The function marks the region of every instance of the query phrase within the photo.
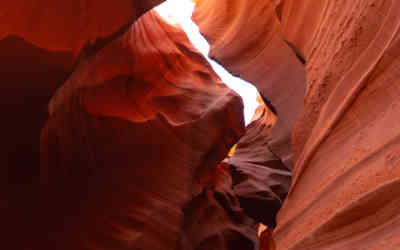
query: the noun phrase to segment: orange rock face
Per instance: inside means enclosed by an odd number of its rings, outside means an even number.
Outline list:
[[[287,167],[293,168],[293,156],[291,146],[291,130],[302,109],[305,87],[305,71],[301,61],[297,57],[291,47],[284,41],[280,22],[276,16],[275,5],[269,1],[244,1],[238,0],[230,1],[226,0],[222,1],[203,0],[197,3],[193,18],[211,45],[210,56],[220,62],[231,72],[254,84],[263,96],[267,105],[278,115],[278,121],[269,135],[268,143],[271,151],[280,157]]]
[[[187,214],[199,212],[184,207],[203,193],[210,194],[221,185],[213,178],[217,166],[244,131],[241,99],[225,86],[215,74],[206,60],[196,51],[180,28],[168,25],[154,12],[149,12],[136,22],[121,38],[114,41],[78,67],[65,84],[56,92],[49,105],[51,117],[43,131],[41,139],[42,162],[41,167],[42,190],[47,200],[51,200],[52,206],[43,201],[46,218],[46,235],[50,235],[48,245],[60,249],[186,249],[181,244],[203,244],[201,238],[194,242],[189,228],[189,235],[183,234],[185,225],[190,225],[196,218]],[[221,234],[235,239],[241,235],[235,227],[219,228],[217,220],[208,225],[215,229],[209,236]],[[211,206],[207,216],[211,216],[218,201],[208,196],[200,200],[204,207]],[[223,216],[226,212],[220,204],[219,214]],[[244,214],[238,209],[238,218],[243,220]],[[256,225],[246,217],[251,228]],[[70,219],[58,222],[59,217]]]
[[[273,229],[267,229],[263,231],[260,236],[260,249],[263,250],[276,250],[276,245],[273,238]]]
[[[240,98],[223,84],[200,53],[192,46],[180,27],[167,24],[153,10],[143,14],[162,0],[136,1],[31,1],[13,0],[0,5],[0,78],[2,82],[2,145],[7,173],[6,201],[1,203],[6,209],[4,245],[6,249],[104,250],[125,249],[187,250],[307,250],[318,249],[395,250],[400,249],[400,9],[400,2],[393,0],[218,0],[197,0],[194,19],[211,45],[210,55],[234,74],[254,83],[272,114],[266,109],[245,129]],[[270,227],[257,238],[257,225],[261,222]],[[234,143],[236,147],[234,154],[225,159]]]
[[[399,136],[399,86],[398,81],[399,51],[400,4],[396,1],[373,0],[369,1],[270,1],[205,1],[199,1],[195,17],[202,31],[212,44],[212,55],[233,72],[253,82],[272,103],[276,107],[268,94],[271,88],[263,89],[260,68],[269,69],[268,58],[276,52],[264,44],[273,43],[273,34],[281,34],[298,57],[306,60],[307,88],[303,111],[293,130],[293,148],[295,156],[294,179],[290,193],[279,213],[277,228],[274,233],[277,249],[400,249],[400,234],[398,196],[400,173],[400,164],[398,160]],[[275,61],[288,66],[288,61],[282,56]],[[280,93],[285,93],[284,81],[280,80]],[[279,71],[272,71],[270,77]],[[278,111],[278,121],[282,118]],[[286,74],[293,75],[289,69]],[[295,99],[297,95],[289,95]]]
[[[50,51],[71,52],[77,55],[84,46],[91,46],[103,42],[100,40],[109,40],[115,38],[120,32],[128,27],[141,15],[159,3],[163,2],[163,0],[151,0],[139,1],[123,0],[112,2],[103,0],[94,2],[80,0],[64,1],[56,1],[44,0],[39,2],[31,0],[13,0],[11,1],[5,0],[0,9],[0,40],[10,35],[17,36],[36,46]]]
[[[2,134],[1,149],[2,153],[1,162],[6,170],[5,174],[7,186],[3,192],[6,196],[5,207],[8,211],[5,219],[7,227],[5,239],[11,243],[9,249],[31,249],[31,240],[37,238],[34,233],[37,229],[37,222],[32,220],[37,218],[36,204],[40,195],[38,186],[40,171],[40,133],[48,117],[48,102],[58,87],[62,85],[69,76],[78,62],[85,59],[118,35],[120,30],[139,17],[143,13],[155,5],[160,1],[119,1],[112,3],[105,1],[98,1],[91,3],[83,1],[5,1],[0,4],[0,54],[1,110],[3,117],[0,127]],[[24,234],[24,241],[19,237]]]
[[[267,226],[272,227],[276,227],[276,215],[280,208],[289,190],[291,178],[290,171],[279,158],[270,151],[268,146],[269,138],[272,128],[275,123],[275,118],[272,112],[268,110],[265,106],[260,106],[263,110],[259,118],[251,123],[247,126],[245,135],[239,140],[234,155],[227,160],[232,169],[233,185],[233,189],[240,203],[246,214],[258,222],[260,222]]]
[[[286,30],[287,35],[292,42],[303,49],[307,58],[308,86],[308,93],[305,104],[305,111],[294,132],[295,144],[299,155],[294,172],[294,181],[289,197],[280,213],[278,221],[279,226],[275,233],[278,249],[399,249],[400,245],[399,202],[397,193],[400,178],[399,143],[400,128],[398,124],[400,111],[399,100],[399,52],[400,4],[396,1],[370,1],[338,2],[333,5],[328,1],[306,1],[322,10],[310,13],[305,10],[296,10],[296,14],[291,16],[294,10],[285,9],[283,16],[288,16]],[[290,23],[300,23],[304,23],[304,29],[293,31]],[[301,40],[305,33],[309,34],[307,40]],[[288,1],[288,6],[295,5],[294,1]],[[318,13],[326,13],[323,17]]]

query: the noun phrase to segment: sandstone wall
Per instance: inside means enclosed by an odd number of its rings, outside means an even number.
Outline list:
[[[278,25],[266,25],[267,20],[280,20],[280,36],[306,60],[307,89],[304,101],[304,109],[293,131],[293,149],[295,154],[294,177],[290,193],[279,213],[278,226],[274,233],[277,249],[399,249],[399,209],[397,195],[399,176],[399,99],[398,67],[400,12],[398,1],[289,1],[233,1],[231,5],[226,1],[199,1],[195,17],[203,32],[213,45],[212,54],[232,71],[252,81],[262,92],[261,79],[251,78],[253,72],[243,66],[256,60],[243,59],[248,52],[236,50],[238,44],[251,44],[251,48],[256,49],[264,40],[271,41],[269,33]],[[275,50],[265,50],[263,65],[266,69],[269,55],[275,54]],[[286,65],[285,57],[281,54],[280,63]],[[266,98],[270,97],[263,92]]]

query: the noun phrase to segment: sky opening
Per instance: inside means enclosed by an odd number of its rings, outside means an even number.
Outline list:
[[[244,105],[244,111],[245,123],[246,125],[250,123],[256,109],[259,105],[257,98],[257,89],[249,83],[239,78],[232,75],[216,62],[212,60],[208,57],[210,46],[204,37],[200,34],[199,29],[195,23],[191,19],[195,4],[192,0],[168,0],[155,8],[159,15],[163,17],[168,23],[175,25],[180,25],[186,33],[193,45],[201,52],[211,65],[214,70],[228,87],[232,89],[242,97]]]

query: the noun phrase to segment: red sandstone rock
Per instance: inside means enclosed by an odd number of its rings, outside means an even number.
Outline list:
[[[111,40],[116,38],[127,25],[161,1],[94,1],[90,3],[86,1],[37,1],[3,0],[0,5],[0,54],[1,110],[3,117],[0,127],[2,134],[1,150],[2,154],[1,161],[6,170],[5,176],[6,180],[6,211],[6,233],[3,238],[7,239],[4,247],[10,249],[30,249],[29,241],[37,237],[34,233],[39,222],[32,222],[37,216],[35,206],[40,195],[38,187],[40,152],[40,132],[48,117],[48,103],[57,88],[63,84],[79,61],[92,54]],[[7,241],[11,242],[8,248]]]
[[[233,169],[232,177],[234,181],[233,185],[235,193],[239,200],[241,206],[249,217],[270,227],[276,227],[276,222],[275,217],[281,206],[283,201],[289,190],[291,178],[290,170],[283,164],[281,160],[272,153],[268,148],[268,137],[275,122],[276,118],[264,105],[263,111],[259,118],[248,125],[245,134],[238,142],[234,155],[227,161]]]
[[[278,228],[273,233],[278,249],[400,249],[399,203],[397,191],[400,177],[398,155],[400,129],[398,122],[400,115],[398,78],[399,52],[400,3],[396,1],[375,0],[367,1],[305,1],[285,0],[274,6],[275,13],[281,13],[281,36],[307,59],[307,91],[304,110],[293,132],[294,147],[296,163],[294,169],[294,185],[278,216]],[[199,1],[195,17],[203,32],[213,45],[211,54],[233,72],[250,80],[260,89],[262,78],[250,78],[259,65],[268,68],[268,53],[275,53],[273,49],[264,49],[265,54],[251,52],[264,47],[263,39],[252,39],[259,34],[268,41],[276,26],[265,24],[274,14],[269,10],[267,1],[204,1]],[[286,60],[277,60],[284,65]],[[279,91],[287,91],[283,86]],[[264,92],[266,99],[271,98]],[[253,69],[245,65],[253,65]]]
[[[210,56],[220,62],[231,72],[254,84],[266,99],[266,103],[278,114],[278,120],[276,125],[269,135],[269,149],[280,158],[289,168],[293,168],[293,158],[291,146],[291,130],[301,111],[303,103],[303,97],[305,89],[305,73],[302,63],[297,59],[296,55],[283,39],[280,22],[276,16],[275,7],[270,1],[258,0],[251,1],[231,0],[220,1],[205,0],[197,2],[193,18],[211,45]]]
[[[260,250],[276,250],[276,245],[273,238],[273,229],[269,228],[268,228],[261,233],[260,238]]]
[[[233,189],[234,182],[229,164],[223,162],[217,168],[213,176],[214,177],[205,188],[202,193],[193,198],[184,208],[185,219],[184,226],[184,230],[186,237],[186,243],[183,249],[212,250],[249,250],[258,249],[257,224],[254,220],[250,219],[243,210]]]
[[[72,60],[68,53],[53,53],[36,47],[17,37],[8,37],[0,41],[0,59],[1,99],[0,111],[3,117],[0,126],[2,138],[0,145],[1,151],[0,163],[7,172],[3,175],[6,179],[6,186],[1,193],[5,195],[6,210],[5,217],[6,233],[3,237],[11,242],[9,248],[4,245],[7,249],[25,249],[18,244],[29,242],[33,231],[30,225],[35,224],[32,220],[37,217],[35,205],[39,196],[38,186],[40,171],[40,132],[48,117],[47,104],[57,87],[63,83],[69,74]],[[24,241],[19,240],[21,234],[25,235]]]
[[[64,52],[72,52],[77,56],[85,45],[94,43],[112,36],[122,28],[132,23],[141,15],[164,0],[148,0],[134,1],[130,0],[108,1],[102,0],[93,2],[80,0],[60,1],[43,0],[39,1],[29,0],[4,0],[0,8],[0,40],[9,35],[17,36],[36,46],[46,50]]]
[[[64,85],[57,92],[49,105],[51,116],[42,135],[42,187],[48,201],[44,203],[49,242],[44,243],[52,249],[185,249],[182,245],[186,238],[192,239],[189,243],[197,247],[203,240],[193,241],[193,235],[184,233],[184,226],[199,220],[189,214],[198,212],[185,209],[194,197],[201,197],[202,192],[210,193],[215,189],[224,197],[229,197],[217,188],[222,185],[214,180],[216,167],[243,132],[244,126],[241,99],[226,87],[215,74],[208,63],[190,43],[181,29],[167,24],[154,12],[150,12],[137,21],[124,36],[114,41],[86,62],[81,64]],[[225,219],[217,219],[204,226],[210,236],[220,235],[227,239],[225,244],[236,242],[253,243],[242,235],[245,227],[224,225]],[[255,228],[255,223],[238,210],[241,219],[247,221],[249,229]],[[219,203],[214,199],[200,202],[206,206],[215,207]],[[224,218],[231,220],[224,206],[220,205],[218,214],[227,214]],[[210,189],[210,182],[215,188]]]
[[[400,245],[399,203],[398,194],[400,177],[398,155],[400,129],[398,121],[400,116],[399,95],[399,53],[400,3],[396,1],[340,1],[333,5],[328,1],[306,1],[321,9],[312,14],[327,13],[319,18],[308,19],[305,8],[296,10],[297,15],[289,15],[295,10],[285,9],[287,20],[287,34],[297,46],[304,46],[307,58],[308,83],[309,91],[306,100],[305,113],[298,124],[294,136],[299,156],[294,172],[294,184],[278,218],[278,228],[275,233],[278,249],[399,249]],[[290,27],[290,23],[302,23],[304,28],[294,31],[295,27]],[[307,40],[301,39],[307,33]]]
[[[217,165],[243,132],[240,99],[222,85],[203,58],[193,48],[179,29],[173,29],[151,13],[130,28],[129,24],[159,1],[137,2],[135,6],[131,1],[101,2],[89,6],[80,1],[58,2],[9,1],[0,7],[0,61],[3,86],[3,104],[6,163],[11,190],[8,194],[16,205],[6,220],[6,227],[15,237],[4,236],[12,245],[8,249],[31,249],[34,240],[39,249],[231,249],[251,249],[255,247],[255,221],[271,221],[276,210],[267,212],[270,204],[261,202],[273,196],[272,204],[282,200],[287,191],[286,178],[278,182],[271,176],[271,161],[281,160],[290,167],[294,150],[294,184],[278,216],[278,226],[274,233],[261,236],[261,246],[263,250],[265,238],[275,241],[277,249],[400,249],[399,207],[400,153],[399,52],[400,2],[392,0],[336,1],[322,0],[224,1],[198,0],[195,18],[212,45],[210,54],[234,73],[254,83],[277,112],[278,121],[271,133],[264,129],[265,124],[258,120],[250,126],[230,161],[246,178],[238,181],[236,172]],[[42,133],[42,197],[37,201],[37,189],[23,187],[35,182],[38,175],[29,165],[37,166],[39,131],[47,115],[44,107],[55,90],[76,67],[67,83],[58,91],[50,105],[51,117]],[[35,201],[41,205],[41,217],[31,205]],[[307,84],[301,61],[306,58]],[[243,197],[251,197],[256,203],[243,203]],[[284,188],[280,192],[271,190],[276,185]],[[300,115],[305,90],[304,110]],[[278,174],[287,177],[287,170]],[[253,137],[256,143],[248,143]]]

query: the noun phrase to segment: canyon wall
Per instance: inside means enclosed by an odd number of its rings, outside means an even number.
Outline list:
[[[43,201],[46,218],[46,233],[51,240],[46,247],[51,246],[57,249],[181,249],[185,236],[183,226],[192,222],[185,217],[184,207],[195,197],[206,194],[201,204],[214,208],[219,204],[212,195],[217,185],[214,181],[216,167],[244,131],[241,99],[220,81],[207,62],[191,44],[181,29],[168,25],[152,10],[135,22],[125,34],[112,42],[79,66],[62,87],[58,89],[49,104],[50,118],[42,132],[41,143],[41,175],[42,193],[53,205]],[[215,228],[214,234],[225,233],[234,235],[241,234],[232,227]],[[208,209],[208,217],[216,213],[224,217],[224,210]],[[211,233],[203,238],[197,236],[199,245]],[[58,221],[60,217],[70,219]],[[227,224],[230,216],[225,216]],[[194,240],[185,240],[191,244]],[[189,213],[197,213],[188,209]]]
[[[5,210],[5,246],[9,249],[150,249],[171,250],[336,249],[400,249],[400,83],[400,2],[395,0],[218,0],[197,0],[193,18],[211,45],[210,55],[234,74],[252,82],[259,90],[265,103],[249,126],[244,127],[241,98],[223,84],[206,60],[192,45],[180,27],[168,24],[151,9],[162,0],[136,1],[31,1],[13,0],[0,6],[0,76],[2,83],[3,139],[1,145],[6,167]],[[267,225],[269,229],[257,237],[258,222]],[[234,143],[237,148],[232,156],[226,157]]]
[[[276,116],[265,105],[261,105],[258,109],[259,115],[256,114],[255,119],[247,126],[246,131],[237,144],[233,155],[227,161],[233,171],[232,176],[234,181],[233,188],[239,200],[241,207],[245,210],[246,214],[258,222],[270,227],[276,227],[276,215],[280,208],[289,190],[291,179],[291,172],[285,165],[278,156],[275,155],[269,148],[269,136],[276,122]]]
[[[4,237],[13,249],[27,249],[26,245],[20,246],[35,239],[34,232],[38,230],[36,222],[40,193],[39,187],[40,165],[40,135],[48,116],[48,102],[58,87],[62,85],[79,63],[92,55],[103,46],[127,29],[134,20],[161,1],[119,1],[115,2],[103,1],[98,1],[91,3],[87,1],[23,1],[5,0],[0,5],[0,51],[1,109],[3,119],[0,126],[2,133],[2,140],[0,144],[6,187],[2,191],[3,197],[1,207],[6,209],[3,215],[7,230]]]
[[[72,72],[77,64],[92,55],[108,43],[123,33],[138,17],[162,1],[120,1],[113,3],[106,1],[97,1],[93,3],[78,0],[72,1],[18,1],[3,1],[0,7],[0,77],[2,84],[2,100],[1,111],[8,118],[0,125],[4,138],[1,147],[4,158],[4,164],[10,168],[10,183],[21,185],[32,180],[32,176],[38,176],[39,170],[39,140],[40,131],[47,118],[47,104],[57,88],[61,86]],[[30,162],[29,168],[25,162]]]
[[[64,84],[56,91],[49,104],[50,118],[42,131],[41,142],[41,227],[40,233],[48,238],[38,236],[36,244],[43,249],[243,249],[258,249],[257,223],[244,212],[233,189],[231,173],[226,164],[219,164],[244,132],[243,107],[240,97],[222,83],[206,60],[192,45],[181,28],[172,26],[163,21],[154,11],[150,11],[135,22],[120,38],[116,39],[79,65]]]
[[[400,213],[398,196],[400,173],[399,149],[400,85],[398,81],[399,76],[400,2],[387,0],[353,1],[297,1],[293,0],[271,1],[202,1],[198,2],[195,18],[204,34],[212,44],[211,54],[233,72],[251,80],[262,91],[262,81],[256,81],[258,73],[247,69],[252,67],[268,69],[268,56],[276,54],[274,50],[266,50],[253,55],[252,50],[237,50],[244,44],[251,44],[254,50],[266,41],[271,44],[274,39],[268,38],[271,30],[279,25],[266,25],[266,20],[280,20],[278,33],[299,57],[306,60],[307,86],[303,110],[293,129],[292,146],[295,157],[291,190],[278,216],[278,224],[273,234],[277,249],[400,249]],[[287,58],[282,53],[275,61],[281,65],[287,64]],[[253,64],[265,52],[265,59]],[[265,98],[272,98],[264,92]],[[280,91],[285,91],[282,83]],[[273,5],[276,12],[271,11]]]
[[[232,73],[254,84],[265,99],[265,103],[278,115],[277,123],[269,134],[268,144],[271,151],[280,158],[290,170],[293,166],[293,157],[291,143],[291,130],[302,109],[305,89],[305,71],[301,61],[291,47],[286,43],[282,37],[281,25],[275,14],[275,5],[269,1],[244,1],[238,0],[230,1],[226,0],[220,1],[205,0],[197,2],[193,18],[195,22],[199,25],[200,31],[211,44],[210,56],[226,67]]]
[[[132,4],[126,1],[113,5],[101,2],[94,5],[78,1],[70,3],[28,2],[14,1],[2,9],[3,27],[0,48],[4,57],[3,77],[8,93],[5,110],[16,119],[7,120],[5,131],[10,131],[4,141],[9,189],[6,204],[8,230],[5,245],[12,249],[145,249],[258,249],[257,226],[260,219],[269,225],[274,225],[276,212],[283,199],[270,186],[279,189],[280,183],[262,184],[262,179],[249,190],[237,180],[237,175],[242,169],[234,166],[237,157],[232,158],[233,162],[222,162],[229,150],[245,132],[241,99],[224,85],[207,62],[191,44],[181,28],[168,25],[153,10],[138,18],[157,2]],[[274,205],[273,213],[266,215],[250,212],[254,201]],[[289,171],[285,168],[283,175],[285,195],[288,190]],[[267,116],[265,112],[255,128],[264,127]],[[251,180],[256,179],[253,170],[240,175]],[[257,130],[251,129],[253,135],[261,139],[267,132],[257,135]]]

